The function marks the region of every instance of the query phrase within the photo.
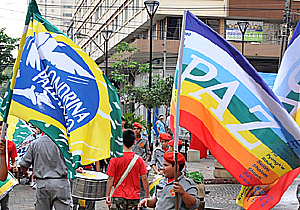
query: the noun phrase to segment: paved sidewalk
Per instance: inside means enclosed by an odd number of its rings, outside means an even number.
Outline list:
[[[240,209],[235,202],[235,200],[240,189],[240,184],[205,184],[206,190],[210,192],[205,197],[206,208],[213,209],[239,210]],[[19,184],[10,193],[9,204],[10,210],[34,210],[35,190],[31,189],[29,185],[23,185]],[[275,210],[298,210],[298,202],[295,195],[297,185],[300,183],[300,178],[297,178],[294,182],[289,188],[283,196],[279,204],[272,209]],[[208,158],[199,160],[199,162],[187,162],[187,170],[191,172],[199,170],[203,174],[205,179],[211,180],[215,178],[213,177],[214,163],[214,158],[209,154]],[[102,201],[96,201],[96,210],[108,210],[104,200]],[[154,173],[150,172],[149,181],[151,181]]]

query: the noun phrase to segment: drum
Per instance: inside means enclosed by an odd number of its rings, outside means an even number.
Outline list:
[[[106,198],[106,190],[108,175],[105,174],[101,172],[91,171],[84,171],[84,173],[79,173],[77,174],[75,179],[71,181],[72,189],[72,196],[75,198],[87,200],[92,200],[96,201],[98,200],[102,200]]]

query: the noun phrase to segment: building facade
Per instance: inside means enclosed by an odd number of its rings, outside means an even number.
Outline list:
[[[237,21],[248,21],[249,25],[245,35],[244,51],[244,55],[249,61],[258,71],[267,72],[276,72],[278,68],[278,63],[280,52],[281,35],[284,11],[286,6],[287,1],[277,0],[267,0],[263,1],[257,0],[189,0],[182,1],[166,0],[160,0],[160,5],[154,17],[153,48],[153,52],[154,74],[164,74],[162,75],[174,74],[178,52],[182,17],[184,8],[189,10],[204,22],[226,39],[240,51],[242,46],[241,41],[241,34],[237,25]],[[126,41],[138,46],[139,50],[132,56],[135,60],[141,63],[149,62],[149,18],[143,0],[77,0],[73,12],[73,17],[68,29],[68,35],[95,60],[104,71],[105,65],[105,59],[104,40],[101,33],[105,30],[112,30],[113,32],[108,42],[108,47],[109,55],[113,54],[113,48],[122,41]],[[300,1],[292,1],[292,20],[294,25],[298,22],[300,5]],[[147,78],[147,75],[139,75],[136,80],[137,85]],[[110,57],[108,60],[108,67],[113,61]]]
[[[54,25],[63,32],[66,33],[71,21],[74,9],[74,0],[39,0],[38,2],[38,6],[40,11],[43,16],[47,20],[52,24]]]
[[[166,50],[167,63],[165,71],[171,73],[174,69],[177,57],[180,34],[182,15],[184,9],[188,9],[230,42],[239,50],[241,50],[241,37],[237,25],[237,21],[247,21],[250,23],[247,31],[245,35],[245,55],[259,71],[274,72],[277,64],[273,65],[264,65],[265,62],[271,62],[278,63],[278,59],[280,50],[280,38],[283,19],[283,14],[285,7],[285,2],[281,0],[267,0],[263,1],[255,0],[209,0],[205,1],[201,0],[174,1],[170,0],[161,0],[159,8],[154,18],[154,30],[153,57],[157,64],[156,67],[163,66],[164,57],[163,52]],[[149,34],[149,18],[142,0],[77,0],[74,11],[74,16],[69,27],[68,35],[72,37],[78,45],[91,55],[92,58],[103,67],[104,55],[104,40],[100,32],[108,29],[114,31],[109,41],[109,50],[122,41],[130,42],[138,46],[140,50],[136,53],[135,57],[141,62],[148,62],[149,42],[148,38]],[[300,6],[299,1],[292,1],[293,20],[298,20],[298,15],[297,10]],[[97,42],[99,46],[98,47],[93,43]],[[166,49],[164,47],[164,41],[166,44]],[[78,36],[80,34],[85,36]]]

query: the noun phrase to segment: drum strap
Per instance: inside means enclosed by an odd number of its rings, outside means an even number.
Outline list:
[[[120,179],[114,189],[114,190],[112,190],[111,194],[115,193],[114,192],[115,189],[121,185],[121,184],[127,176],[135,164],[137,160],[139,157],[140,156],[135,154],[131,161],[127,167],[125,171],[122,175]]]

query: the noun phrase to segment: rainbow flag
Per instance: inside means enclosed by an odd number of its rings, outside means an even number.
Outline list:
[[[122,156],[122,133],[120,104],[116,91],[93,60],[69,38],[54,26],[41,16],[35,0],[32,0],[29,4],[25,25],[24,33],[21,39],[18,55],[14,66],[13,75],[7,96],[8,103],[2,103],[11,107],[2,110],[9,111],[9,115],[14,115],[38,127],[48,135],[58,144],[62,142],[64,147],[69,151],[71,156],[80,156],[81,164],[85,165],[105,158]]]
[[[174,121],[176,117],[176,106],[179,106],[179,125],[185,128],[201,140],[214,156],[235,179],[240,183],[247,186],[270,184],[288,172],[300,166],[300,145],[298,141],[300,133],[299,127],[285,109],[279,100],[247,60],[232,46],[223,38],[188,11],[184,15],[183,27],[184,31],[179,55],[175,77],[174,90],[171,105],[171,126],[174,130]],[[176,97],[180,92],[180,104]],[[178,82],[180,76],[181,83]]]
[[[300,99],[299,95],[300,91],[300,87],[299,85],[300,79],[299,75],[300,71],[300,57],[299,53],[300,43],[300,27],[299,23],[298,23],[287,49],[283,57],[278,74],[276,78],[273,90],[298,125],[300,125],[299,105]],[[273,183],[269,185],[248,187],[249,186],[243,186],[241,190],[237,199],[237,203],[245,209],[253,210],[260,209],[270,209],[276,205],[280,200],[283,194],[289,186],[293,183],[294,179],[298,176],[300,172],[300,167],[292,171],[287,173],[282,177]]]

